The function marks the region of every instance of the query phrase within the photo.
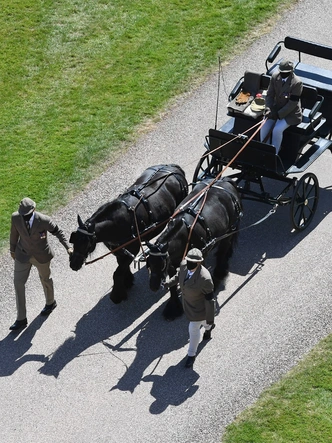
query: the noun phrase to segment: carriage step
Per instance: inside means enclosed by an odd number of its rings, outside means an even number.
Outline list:
[[[290,204],[292,200],[292,197],[282,197],[278,199],[278,204],[282,206],[284,206]]]

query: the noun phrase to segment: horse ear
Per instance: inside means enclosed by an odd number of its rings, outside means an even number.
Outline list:
[[[79,228],[84,229],[85,227],[85,226],[80,216],[78,215],[77,217]]]

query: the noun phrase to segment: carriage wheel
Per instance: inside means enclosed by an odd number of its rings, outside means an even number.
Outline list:
[[[291,203],[291,219],[293,227],[297,230],[300,231],[305,229],[311,221],[315,213],[317,207],[319,195],[319,187],[318,180],[315,174],[311,173],[307,173],[299,180],[295,188]]]
[[[193,182],[195,183],[205,179],[206,178],[214,178],[221,172],[222,168],[222,164],[219,163],[212,155],[205,152],[200,159],[196,167],[193,177]]]

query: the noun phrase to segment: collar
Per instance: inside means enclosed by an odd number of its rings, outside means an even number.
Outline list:
[[[35,216],[35,210],[32,214],[31,218],[29,220],[29,224],[31,229]]]

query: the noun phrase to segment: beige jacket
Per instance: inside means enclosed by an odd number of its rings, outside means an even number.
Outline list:
[[[46,263],[54,257],[54,253],[48,241],[47,233],[49,232],[57,237],[62,245],[68,250],[70,247],[63,233],[51,219],[49,216],[36,212],[35,213],[33,223],[29,234],[23,218],[18,212],[12,213],[10,237],[10,252],[15,254],[15,258],[22,263],[28,262],[32,256],[40,263]]]
[[[209,271],[204,266],[200,265],[189,279],[186,280],[187,274],[187,266],[185,260],[181,262],[180,267],[176,275],[171,278],[168,283],[169,287],[179,284],[182,294],[182,300],[184,311],[189,321],[201,321],[205,320],[209,323],[213,323],[215,314],[215,300],[212,293],[214,289],[214,285]]]

